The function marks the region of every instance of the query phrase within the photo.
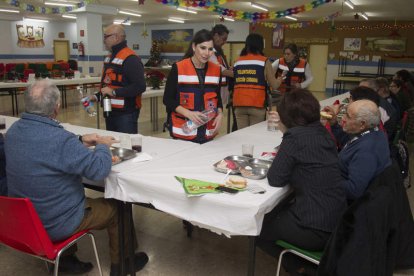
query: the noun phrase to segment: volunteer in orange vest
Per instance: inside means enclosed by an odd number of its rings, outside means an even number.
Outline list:
[[[282,76],[283,81],[282,85],[277,89],[283,93],[295,88],[306,88],[310,85],[313,80],[313,77],[311,71],[310,66],[303,58],[299,58],[298,51],[296,44],[289,44],[284,47],[283,54],[283,58],[278,59],[273,62],[272,66],[276,73],[276,77]]]
[[[144,74],[144,68],[141,60],[134,51],[127,46],[126,36],[124,29],[121,25],[109,25],[104,32],[104,40],[105,48],[112,53],[105,58],[103,70],[100,93],[96,94],[99,100],[105,95],[111,96],[111,104],[112,110],[109,117],[105,118],[106,126],[107,130],[128,133],[138,133],[138,121],[141,105],[141,95],[146,89],[146,84]]]
[[[227,105],[229,98],[229,83],[232,82],[233,75],[233,68],[229,66],[225,55],[222,48],[227,41],[228,36],[229,32],[228,28],[222,24],[218,24],[213,27],[211,31],[213,38],[214,50],[214,54],[211,56],[210,61],[219,65],[221,69],[222,78],[221,79],[221,96],[223,107]]]
[[[272,89],[277,89],[282,81],[281,76],[276,80],[270,61],[263,55],[264,43],[263,36],[253,33],[247,36],[245,44],[240,56],[234,65],[234,82],[235,80],[233,101],[238,129],[240,129],[255,124],[265,120],[266,112],[266,90],[269,82]]]
[[[222,104],[220,94],[220,86],[221,70],[219,66],[209,61],[209,59],[214,52],[213,43],[213,39],[210,31],[203,29],[196,33],[183,59],[173,65],[167,80],[164,95],[163,101],[166,106],[168,115],[168,125],[171,136],[176,139],[186,140],[198,143],[203,143],[212,140],[219,130],[222,123]],[[185,133],[182,129],[183,124],[190,120],[198,124],[202,124],[203,120],[202,110],[215,109],[216,111],[215,117],[206,124],[194,130],[189,133]]]

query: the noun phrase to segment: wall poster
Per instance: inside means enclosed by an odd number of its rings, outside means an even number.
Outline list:
[[[166,53],[185,53],[188,48],[191,41],[193,37],[193,29],[180,29],[176,30],[152,30],[152,41],[157,41],[160,46],[160,51]]]
[[[344,38],[344,50],[347,51],[360,51],[361,49],[361,38]]]
[[[399,38],[381,37],[367,37],[365,43],[365,45],[368,50],[375,51],[386,51],[405,52],[406,50],[406,38],[398,37]]]
[[[43,40],[44,32],[44,27],[40,27],[40,26],[35,27],[30,25],[20,25],[16,24],[16,28],[18,39],[17,46],[21,48],[43,48],[45,45]]]
[[[284,46],[284,29],[282,25],[278,25],[273,29],[272,42],[272,48],[277,49],[282,49]]]

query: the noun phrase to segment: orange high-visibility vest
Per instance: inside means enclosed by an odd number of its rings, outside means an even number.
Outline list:
[[[118,52],[115,57],[111,61],[111,55],[107,56],[104,61],[104,66],[102,75],[102,79],[101,86],[105,85],[109,87],[114,89],[118,88],[123,87],[122,80],[122,71],[123,73],[122,67],[123,63],[128,57],[132,55],[137,55],[131,48],[125,47]],[[111,97],[111,103],[112,109],[120,110],[124,109],[125,103],[125,97]],[[136,97],[135,103],[137,108],[141,108],[141,95]]]
[[[235,86],[234,84],[233,106],[243,106],[263,108],[265,104],[266,92],[266,87],[267,85],[265,77],[265,63],[267,59],[265,56],[254,54],[249,54],[245,56],[240,56],[234,65],[234,78]]]
[[[280,92],[284,92],[292,90],[291,89],[294,84],[303,82],[306,78],[305,77],[305,70],[306,62],[305,60],[300,58],[299,62],[293,70],[289,70],[289,68],[287,64],[286,63],[284,58],[280,58],[279,60],[279,64],[276,73],[276,78],[282,75],[283,71],[288,71],[286,77],[278,89]]]
[[[198,77],[196,70],[189,57],[176,63],[178,74],[177,97],[181,106],[192,111],[201,111],[214,108],[217,109],[218,99],[217,91],[220,84],[221,69],[219,65],[209,62],[206,64],[207,68],[203,86],[201,86]],[[202,142],[210,140],[214,138],[213,132],[214,128],[212,124],[214,120],[212,120],[207,123],[205,128],[198,128],[189,133],[184,133],[181,127],[189,119],[174,111],[171,114],[172,128],[171,135],[176,138],[187,140],[194,140],[198,137],[202,136]],[[199,131],[203,131],[205,133],[199,133]]]

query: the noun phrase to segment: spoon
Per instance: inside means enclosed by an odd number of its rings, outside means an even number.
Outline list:
[[[225,182],[225,181],[230,173],[231,171],[232,170],[228,169],[226,174],[221,182]]]

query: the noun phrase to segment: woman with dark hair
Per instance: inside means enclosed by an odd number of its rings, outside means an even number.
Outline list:
[[[283,82],[279,90],[283,93],[289,91],[294,88],[306,88],[310,85],[313,80],[313,77],[311,72],[310,65],[303,59],[299,57],[298,53],[298,49],[296,45],[292,43],[284,47],[283,52],[283,57],[273,62],[272,67],[276,72],[276,77],[282,76]]]
[[[402,80],[398,79],[393,79],[390,83],[389,88],[390,92],[395,96],[400,106],[400,109],[401,113],[408,110],[412,105],[412,101],[409,94],[407,90],[404,89],[404,84]]]
[[[213,53],[213,39],[210,31],[204,29],[199,31],[195,34],[183,59],[173,65],[167,80],[164,94],[163,101],[166,106],[168,115],[168,123],[170,134],[173,138],[178,139],[186,140],[198,143],[203,143],[212,140],[219,130],[222,122],[222,104],[220,94],[220,66],[208,61]],[[182,125],[189,120],[197,124],[202,124],[204,120],[204,116],[201,111],[215,109],[216,111],[215,117],[206,124],[188,133],[182,130]]]
[[[403,85],[402,86],[402,90],[408,95],[409,95],[411,103],[412,102],[414,102],[414,76],[407,70],[404,69],[397,71],[393,77],[393,80],[398,80],[402,81]]]
[[[235,80],[233,99],[233,105],[235,109],[235,115],[238,128],[239,129],[258,123],[265,120],[266,108],[266,90],[269,83],[273,90],[278,88],[282,80],[281,78],[276,79],[271,64],[263,53],[264,45],[263,36],[253,33],[247,36],[245,44],[240,56],[234,65],[234,82]]]
[[[265,216],[261,233],[258,240],[258,245],[269,254],[276,256],[280,253],[281,249],[276,245],[275,241],[280,239],[307,250],[318,251],[323,249],[330,235],[347,206],[345,191],[341,184],[341,178],[336,147],[331,137],[320,121],[320,106],[318,101],[308,90],[297,89],[284,94],[277,108],[280,119],[280,129],[283,133],[283,139],[278,152],[267,175],[269,185],[275,187],[283,187],[289,184],[293,191],[294,199],[287,204],[276,208]]]

